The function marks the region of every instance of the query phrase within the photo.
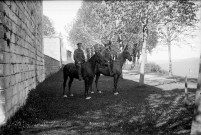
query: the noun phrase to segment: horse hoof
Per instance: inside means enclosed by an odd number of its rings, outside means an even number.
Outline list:
[[[88,100],[92,98],[90,97],[85,98]]]
[[[94,91],[91,91],[91,94],[94,94]]]
[[[72,97],[75,95],[71,94],[69,95]]]
[[[62,96],[65,98],[68,96],[66,95]]]
[[[120,93],[116,92],[115,91],[114,95],[118,95]]]
[[[99,94],[103,93],[101,92],[103,91],[98,91]]]

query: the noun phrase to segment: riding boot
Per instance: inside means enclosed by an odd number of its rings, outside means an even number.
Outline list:
[[[125,79],[123,77],[123,73],[121,73],[120,78],[123,79]]]
[[[111,65],[109,61],[108,63],[108,67],[110,75],[110,76],[114,75],[114,74],[111,69]]]
[[[79,81],[83,80],[82,79],[81,72],[81,64],[78,64],[78,71]]]

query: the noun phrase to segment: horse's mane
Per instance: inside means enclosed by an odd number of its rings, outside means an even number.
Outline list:
[[[123,58],[123,52],[122,52],[118,55],[117,60],[121,60],[119,59]]]
[[[88,62],[90,62],[94,61],[94,58],[96,54],[94,54],[94,56],[93,54],[91,58],[89,58]]]

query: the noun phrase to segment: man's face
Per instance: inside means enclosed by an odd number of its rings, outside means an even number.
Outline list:
[[[81,49],[82,45],[83,44],[78,44],[78,48]]]

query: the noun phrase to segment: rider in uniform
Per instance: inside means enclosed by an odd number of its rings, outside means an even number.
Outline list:
[[[100,53],[101,51],[100,52],[100,48],[99,44],[95,44],[94,47],[95,54],[96,53]]]
[[[78,47],[74,52],[74,59],[76,67],[78,70],[79,80],[82,80],[81,73],[81,64],[85,62],[85,56],[83,50],[81,49],[82,45],[82,43],[78,43],[77,45]]]
[[[111,53],[111,49],[110,44],[111,46],[111,41],[109,41],[109,42],[105,44],[104,43],[105,47],[101,53],[103,56],[103,58],[104,56],[107,62],[107,65],[109,70],[110,76],[114,75],[111,69],[112,57]]]

